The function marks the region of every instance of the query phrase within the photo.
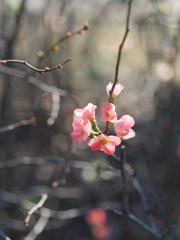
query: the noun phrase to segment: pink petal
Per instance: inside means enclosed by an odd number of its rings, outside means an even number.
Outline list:
[[[115,151],[115,146],[113,146],[113,145],[109,143],[107,144],[104,146],[103,147],[104,154],[105,153],[108,155],[112,155]]]
[[[90,139],[88,142],[88,146],[92,146],[93,142],[96,141],[96,138],[92,138],[94,139]]]
[[[73,129],[81,129],[83,126],[83,121],[81,120],[74,120],[72,123]]]
[[[136,135],[135,131],[132,129],[130,129],[129,133],[122,138],[125,140],[127,140],[131,138],[134,138]]]
[[[126,124],[130,126],[130,128],[134,126],[135,123],[134,118],[129,115],[123,115],[120,119],[124,121],[125,121]]]
[[[116,84],[115,89],[114,87],[113,95],[115,96],[119,95],[124,88],[124,86],[120,84]],[[107,94],[109,95],[109,92],[112,88],[113,83],[112,85],[111,81],[106,87]]]
[[[115,111],[115,105],[111,103],[106,103],[103,105],[102,112],[102,120],[105,121],[110,121],[115,119],[117,115]]]
[[[120,145],[121,141],[119,137],[115,136],[108,136],[108,142],[113,145],[116,146]]]
[[[115,131],[118,136],[124,136],[128,134],[130,129],[129,123],[128,125],[121,117],[120,120],[117,120],[114,125],[114,127]]]
[[[80,132],[76,130],[70,133],[72,139],[73,138],[77,138],[81,136]]]
[[[92,151],[101,150],[101,145],[99,141],[94,141],[92,144],[92,148],[91,146]]]
[[[73,118],[74,120],[81,119],[83,115],[83,109],[75,109],[74,112]]]

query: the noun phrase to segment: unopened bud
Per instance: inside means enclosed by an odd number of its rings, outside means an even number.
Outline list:
[[[69,37],[73,34],[71,32],[67,32],[66,35],[68,37]]]
[[[84,22],[84,30],[88,30],[89,28],[88,21]]]

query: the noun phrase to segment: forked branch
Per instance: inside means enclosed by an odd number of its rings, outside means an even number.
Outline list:
[[[46,67],[42,69],[36,68],[38,67],[33,66],[26,61],[22,60],[11,59],[5,60],[0,60],[0,62],[1,64],[14,63],[26,65],[26,66],[39,73],[42,74],[46,72],[55,71],[53,70],[61,69],[63,68],[65,64],[71,61],[71,58],[66,59],[63,63],[56,65],[58,66],[53,67],[49,68],[51,67]]]

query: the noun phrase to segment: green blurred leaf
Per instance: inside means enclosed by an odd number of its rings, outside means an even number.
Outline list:
[[[22,0],[5,0],[5,10],[6,10],[8,14],[15,15],[17,15],[19,12],[21,8],[22,2]]]

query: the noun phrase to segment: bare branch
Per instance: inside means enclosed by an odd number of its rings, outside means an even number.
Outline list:
[[[41,233],[43,231],[47,224],[50,216],[51,215],[49,210],[46,208],[42,209],[41,209],[40,213],[40,217],[38,221],[34,227],[31,231],[25,238],[25,240],[33,240],[37,238]]]
[[[129,0],[128,5],[128,9],[126,23],[126,27],[124,35],[122,41],[119,46],[118,55],[116,64],[115,73],[113,84],[111,90],[109,92],[109,102],[112,103],[113,97],[113,92],[116,85],[118,81],[118,76],[120,63],[122,51],[123,47],[127,37],[129,31],[130,31],[129,27],[130,17],[131,10],[132,0]],[[107,133],[109,128],[109,123],[107,120],[105,128],[104,133]]]
[[[0,128],[0,133],[6,132],[12,130],[13,130],[19,127],[27,125],[35,125],[36,121],[36,120],[33,116],[31,119],[27,120],[25,120],[25,119],[14,123],[4,127]]]
[[[59,69],[62,69],[66,63],[70,62],[71,60],[71,58],[67,59],[63,62],[64,63],[59,64],[56,66],[51,68],[47,67],[46,67],[42,69],[37,68],[33,66],[26,61],[22,60],[11,59],[5,60],[0,60],[1,65],[2,64],[13,63],[21,64],[25,65],[35,71],[41,74],[52,71]]]
[[[29,223],[29,221],[33,213],[34,213],[43,206],[48,197],[48,195],[44,193],[45,194],[42,194],[40,201],[30,209],[27,213],[27,215],[24,221],[26,227],[28,227]]]
[[[129,209],[128,201],[128,197],[127,186],[126,179],[125,164],[126,164],[125,161],[125,150],[126,150],[124,145],[121,145],[121,153],[122,167],[120,168],[122,179],[122,186],[123,190],[122,188],[123,196],[123,209],[125,214],[127,214]]]
[[[124,168],[126,172],[126,173],[130,178],[134,187],[138,193],[141,199],[142,203],[145,213],[147,216],[149,222],[153,230],[157,232],[156,225],[155,227],[154,219],[152,215],[150,210],[151,210],[145,193],[137,176],[135,170],[129,165],[131,164],[126,163],[124,164]],[[119,163],[119,167],[122,168],[123,166],[122,160],[121,162],[120,159],[114,155],[111,156]]]
[[[126,218],[137,225],[146,232],[149,233],[149,234],[157,239],[161,240],[163,239],[165,240],[161,234],[156,232],[156,231],[144,223],[138,218],[133,215],[128,213],[129,214],[124,215],[126,214],[123,214],[123,212],[116,209],[108,209],[119,215],[122,217]]]
[[[8,75],[22,79],[27,79],[27,81],[31,84],[35,86],[43,91],[47,92],[51,94],[52,94],[56,93],[61,95],[62,96],[66,96],[68,93],[66,91],[53,86],[47,85],[49,84],[44,83],[38,79],[34,77],[30,76],[26,76],[28,75],[24,72],[20,70],[14,69],[8,67],[2,66],[0,66],[0,73],[6,74]]]
[[[79,34],[82,35],[83,32],[89,30],[88,22],[85,22],[83,27],[78,30],[77,30],[73,32],[66,32],[66,35],[57,40],[48,50],[43,53],[43,51],[41,56],[39,56],[39,61],[43,61],[41,60],[48,56],[51,51],[53,51],[55,45],[56,46],[60,44],[64,41],[70,38],[71,37],[75,36]]]

